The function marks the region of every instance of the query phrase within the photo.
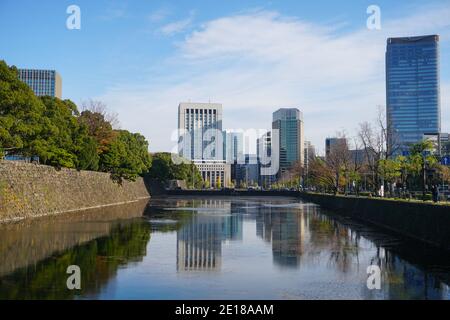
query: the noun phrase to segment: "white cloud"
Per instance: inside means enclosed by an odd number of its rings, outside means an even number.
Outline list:
[[[123,18],[127,17],[127,5],[126,3],[123,3],[119,4],[111,4],[106,8],[105,8],[104,12],[100,17],[101,20],[109,21]]]
[[[224,106],[224,128],[271,128],[271,113],[278,108],[288,106],[297,107],[304,113],[306,138],[314,143],[319,149],[323,149],[324,138],[344,128],[350,135],[359,122],[375,119],[377,106],[385,104],[384,57],[386,37],[395,36],[440,33],[446,42],[450,25],[450,8],[431,8],[395,21],[383,21],[382,31],[367,30],[364,23],[359,30],[343,34],[335,28],[312,24],[293,17],[286,17],[274,12],[263,11],[224,17],[207,22],[199,29],[191,33],[177,46],[178,50],[164,67],[173,73],[137,86],[120,86],[110,89],[102,99],[119,112],[124,126],[144,133],[150,141],[152,150],[170,150],[173,144],[170,140],[170,134],[177,126],[177,106],[179,102],[188,100],[221,102]],[[163,33],[172,34],[185,29],[192,22],[185,20],[165,26]],[[443,109],[449,109],[448,84],[442,84]]]
[[[448,83],[441,84],[441,116],[442,114],[441,119],[442,131],[445,132],[450,132],[450,82],[446,82]]]
[[[184,19],[172,22],[165,25],[160,28],[159,31],[160,32],[165,35],[170,36],[184,31],[191,26],[192,23],[194,18],[194,13],[195,12],[191,11],[188,17]]]
[[[162,21],[166,19],[170,14],[170,10],[166,8],[160,8],[160,9],[153,11],[148,17],[149,21],[153,23],[161,22]]]

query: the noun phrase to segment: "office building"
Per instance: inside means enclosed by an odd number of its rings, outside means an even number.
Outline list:
[[[243,132],[224,131],[224,147],[225,159],[227,163],[232,164],[239,163],[243,163],[245,159],[244,158],[244,136]]]
[[[350,159],[351,163],[352,163],[357,166],[360,166],[368,163],[367,158],[367,154],[366,150],[362,149],[351,149],[353,150],[349,150]]]
[[[344,138],[328,137],[330,138],[326,138],[325,143],[325,158],[326,160],[329,156],[332,151],[333,153],[333,149],[341,147],[347,148],[347,140]]]
[[[231,179],[231,172],[230,165],[226,163],[224,153],[224,146],[222,126],[222,105],[217,103],[192,103],[180,103],[178,109],[179,151],[179,155],[189,160],[192,160],[199,170],[205,182],[212,187],[227,187]]]
[[[179,154],[188,160],[223,160],[223,143],[222,120],[222,105],[215,103],[180,103],[178,110],[178,126],[180,142],[179,147],[180,147]]]
[[[302,113],[296,108],[281,108],[273,113],[272,130],[278,130],[279,156],[279,167],[280,165],[279,175],[290,168],[294,164],[298,162],[303,166],[304,162],[304,126]]]
[[[259,167],[257,155],[246,154],[244,158],[245,162],[234,165],[235,180],[237,186],[246,186],[246,187],[259,185]]]
[[[441,133],[440,135],[440,139],[441,155],[443,155],[441,156],[450,155],[450,143],[449,145],[450,140],[449,133]]]
[[[441,129],[440,106],[439,51],[439,35],[430,35],[428,36],[421,36],[397,38],[391,38],[387,39],[386,63],[386,106],[388,137],[388,149],[393,155],[408,154],[410,145],[418,142],[431,135],[438,136]]]
[[[259,185],[265,188],[269,188],[272,184],[276,182],[276,173],[271,171],[272,161],[272,136],[271,131],[267,131],[267,132],[257,139],[257,155],[259,167]]]
[[[314,160],[314,159],[316,155],[315,151],[315,147],[312,145],[310,141],[305,141],[304,146],[304,164],[307,168],[310,162],[310,161]]]
[[[62,99],[62,80],[60,76],[56,71],[52,70],[25,69],[19,69],[19,79],[28,85],[34,92],[36,96],[49,96],[56,97]]]
[[[231,180],[231,165],[227,164],[225,160],[193,160],[194,164],[196,165],[199,170],[203,180],[208,186],[215,188],[220,188],[229,187]]]

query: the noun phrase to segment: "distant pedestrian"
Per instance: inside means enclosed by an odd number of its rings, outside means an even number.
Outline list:
[[[432,196],[433,202],[437,203],[439,200],[439,190],[438,186],[434,185],[433,185],[431,189],[432,193]]]
[[[384,185],[381,185],[379,191],[378,189],[378,193],[379,197],[384,197]]]

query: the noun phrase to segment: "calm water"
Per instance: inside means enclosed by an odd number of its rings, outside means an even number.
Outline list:
[[[172,198],[168,199],[152,199],[150,203],[140,203],[65,216],[51,219],[47,218],[0,226],[0,299],[450,299],[450,258],[447,252],[437,251],[324,211],[315,205],[288,198]],[[70,291],[66,286],[68,265],[80,265],[82,276],[82,290]],[[368,265],[379,265],[382,271],[381,290],[368,290],[366,284]]]

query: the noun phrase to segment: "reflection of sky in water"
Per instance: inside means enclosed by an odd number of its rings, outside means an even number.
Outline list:
[[[424,299],[449,299],[450,260],[447,254],[378,231],[345,218],[323,212],[318,206],[300,203],[294,199],[272,198],[222,198],[200,199],[167,198],[163,199],[152,199],[145,211],[145,219],[120,224],[119,231],[112,225],[99,233],[103,238],[94,245],[90,236],[86,245],[78,247],[79,257],[74,262],[91,252],[98,258],[85,260],[85,268],[91,268],[90,273],[102,277],[101,286],[95,277],[85,286],[92,289],[79,298],[128,299]],[[382,272],[382,290],[369,291],[366,286],[366,268],[372,264],[380,265]],[[80,229],[92,229],[92,222],[78,223],[75,230],[65,228],[64,238],[69,235],[80,236]],[[42,271],[48,272],[55,262],[41,262]],[[100,248],[103,253],[93,252],[91,248]],[[55,224],[51,229],[56,231],[62,226]],[[92,269],[89,261],[97,263]],[[36,228],[39,233],[47,228]],[[69,254],[73,249],[66,250]]]
[[[401,241],[357,224],[342,223],[327,215],[323,214],[317,206],[298,203],[281,203],[288,200],[253,201],[246,207],[241,200],[215,200],[200,202],[190,209],[203,213],[213,207],[223,209],[209,215],[201,214],[189,218],[179,230],[165,233],[154,232],[147,249],[148,254],[140,265],[132,270],[121,270],[112,290],[107,289],[100,297],[105,298],[125,298],[134,292],[141,292],[135,298],[206,299],[419,299],[427,297],[431,299],[450,298],[448,287],[430,274],[424,273],[422,268],[410,264],[380,245],[395,246]],[[366,268],[371,264],[379,264],[382,270],[382,291],[369,291],[366,286]],[[230,210],[231,215],[223,215],[223,210]],[[444,267],[448,278],[449,267]]]

